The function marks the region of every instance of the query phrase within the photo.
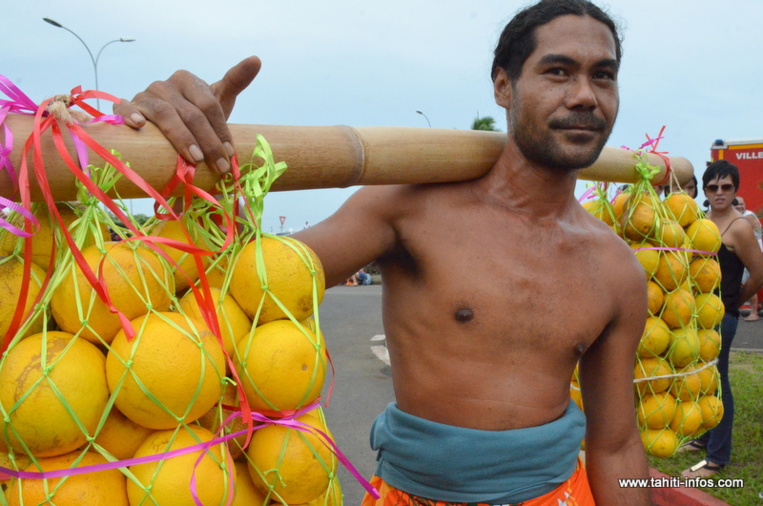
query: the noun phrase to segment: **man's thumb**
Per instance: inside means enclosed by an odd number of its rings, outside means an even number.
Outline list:
[[[254,55],[243,60],[226,72],[223,78],[212,85],[212,90],[218,98],[225,113],[226,119],[230,114],[233,108],[237,96],[248,87],[257,75],[261,67],[261,62],[259,58]]]

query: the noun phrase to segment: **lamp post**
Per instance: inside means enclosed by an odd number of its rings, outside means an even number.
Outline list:
[[[422,111],[418,110],[417,110],[414,112],[423,116],[427,122],[429,128],[430,127],[431,129],[431,124],[427,116]]]
[[[43,18],[44,21],[56,27],[64,29],[72,34],[83,44],[87,51],[93,65],[95,77],[95,90],[99,92],[98,75],[98,70],[97,68],[99,59],[102,52],[108,45],[118,42],[132,42],[137,39],[131,38],[121,38],[110,41],[103,45],[98,52],[95,57],[89,47],[79,35],[70,29],[50,18]],[[100,101],[97,97],[97,107],[100,111]]]

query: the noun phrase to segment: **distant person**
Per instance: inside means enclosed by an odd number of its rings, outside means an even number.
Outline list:
[[[732,206],[740,181],[738,168],[724,159],[710,164],[703,175],[703,188],[710,209],[707,217],[715,223],[721,233],[722,244],[718,256],[721,272],[721,298],[725,306],[725,313],[720,328],[722,343],[717,365],[721,382],[721,397],[725,413],[718,426],[679,448],[680,452],[707,450],[706,458],[682,473],[683,477],[711,477],[731,462],[732,432],[734,416],[734,401],[729,378],[729,353],[737,328],[740,304],[751,298],[763,285],[763,257],[750,223]],[[743,271],[746,267],[751,275],[746,283],[742,284]]]
[[[695,200],[698,194],[697,183],[697,178],[693,175],[691,180],[684,185],[681,189]],[[665,198],[676,189],[678,189],[670,185],[662,185],[655,188],[661,188],[664,193]],[[657,192],[659,195],[659,190]]]
[[[364,285],[371,285],[372,279],[371,275],[365,272],[364,269],[360,269],[357,274],[357,277],[359,281],[359,284]]]
[[[763,251],[763,240],[761,237],[763,234],[763,228],[758,217],[751,211],[746,208],[746,204],[744,198],[738,195],[736,199],[737,202],[734,207],[739,212],[750,222],[762,251]],[[757,293],[749,299],[750,311],[750,315],[743,320],[750,322],[759,321],[758,308],[759,301]],[[749,271],[745,269],[742,280],[743,285],[749,278]]]

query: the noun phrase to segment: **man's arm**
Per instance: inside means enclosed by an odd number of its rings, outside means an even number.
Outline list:
[[[363,267],[393,249],[395,245],[396,237],[394,226],[395,216],[400,213],[403,206],[394,203],[399,201],[400,187],[396,186],[363,187],[348,199],[332,216],[317,224],[292,235],[309,246],[320,258],[326,278],[326,288],[343,282]]]
[[[643,276],[643,270],[632,255],[623,255],[620,268],[608,270],[617,288],[616,314],[606,330],[585,353],[581,360],[580,369],[581,386],[587,420],[586,439],[586,466],[596,504],[641,505],[651,504],[650,488],[620,488],[618,479],[639,478],[649,478],[645,455],[637,427],[634,406],[633,372],[637,346],[643,331],[647,315],[646,286]]]

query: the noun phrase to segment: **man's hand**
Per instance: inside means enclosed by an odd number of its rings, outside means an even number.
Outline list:
[[[229,70],[222,79],[211,86],[196,76],[184,70],[177,71],[167,81],[155,81],[144,91],[139,93],[130,101],[123,99],[114,106],[114,113],[123,116],[127,125],[136,129],[141,128],[147,120],[155,124],[185,159],[194,164],[205,161],[208,166],[224,173],[230,169],[229,159],[234,153],[233,140],[226,123],[234,106],[237,96],[249,85],[259,72],[261,65],[260,59],[252,55]]]

